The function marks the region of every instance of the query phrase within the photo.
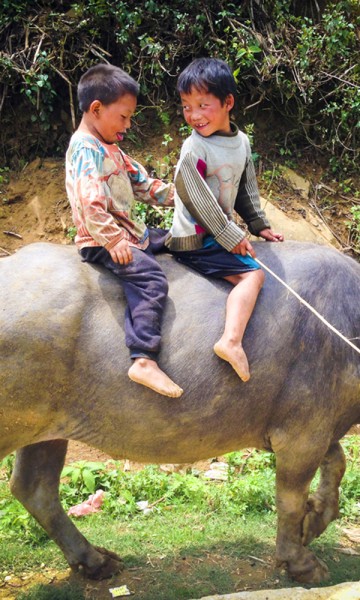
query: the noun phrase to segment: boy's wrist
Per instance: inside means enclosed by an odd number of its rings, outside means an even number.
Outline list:
[[[125,234],[124,231],[120,230],[118,235],[113,238],[108,242],[104,245],[104,248],[109,251],[110,250],[115,246],[123,239]]]
[[[248,228],[250,233],[253,235],[259,236],[259,235],[262,230],[269,229],[270,227],[270,223],[265,219],[264,219],[260,216],[248,222],[247,223]]]
[[[229,221],[225,227],[219,234],[214,236],[216,241],[223,247],[230,252],[235,247],[243,240],[245,236],[245,232],[233,221]]]

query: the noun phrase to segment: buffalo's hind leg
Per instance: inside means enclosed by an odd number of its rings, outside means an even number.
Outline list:
[[[325,564],[315,556],[313,552],[304,546],[302,540],[303,521],[305,515],[310,483],[322,458],[314,456],[313,449],[308,441],[304,440],[297,447],[287,448],[276,453],[276,482],[278,521],[278,528],[276,546],[276,562],[278,567],[284,566],[291,577],[302,583],[319,583],[328,577],[328,570]]]
[[[98,579],[106,578],[122,569],[121,559],[114,553],[92,546],[78,530],[62,508],[59,497],[59,485],[61,472],[64,464],[68,442],[64,440],[55,440],[27,446],[17,451],[14,469],[11,479],[10,486],[13,494],[45,529],[51,539],[59,546],[73,571],[80,571],[87,577]]]
[[[313,539],[319,536],[326,528],[329,523],[338,517],[339,513],[339,486],[345,471],[346,465],[346,459],[341,445],[338,442],[331,445],[320,467],[320,483],[315,493],[308,498],[307,505],[307,512],[304,519],[302,540],[305,545],[310,543]]]

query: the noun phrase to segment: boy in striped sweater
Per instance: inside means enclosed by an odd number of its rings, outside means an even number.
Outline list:
[[[181,98],[185,120],[193,129],[192,134],[184,142],[175,176],[175,209],[174,220],[166,244],[177,260],[197,270],[204,275],[225,279],[234,286],[228,297],[224,333],[214,346],[215,353],[230,364],[244,382],[250,378],[248,361],[242,345],[243,336],[264,280],[264,275],[255,259],[255,253],[245,233],[235,222],[232,217],[234,209],[243,219],[252,233],[268,241],[283,242],[283,235],[272,230],[261,207],[249,140],[230,119],[230,113],[235,103],[236,83],[229,67],[224,61],[212,58],[201,58],[193,61],[179,76],[177,88]]]

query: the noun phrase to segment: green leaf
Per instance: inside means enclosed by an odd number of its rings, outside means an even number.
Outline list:
[[[87,489],[90,493],[94,493],[95,491],[95,478],[93,474],[90,470],[86,469],[84,469],[82,474],[84,483]]]

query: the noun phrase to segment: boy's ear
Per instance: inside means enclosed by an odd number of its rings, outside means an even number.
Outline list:
[[[230,112],[234,106],[235,102],[235,100],[233,94],[228,94],[228,95],[225,99],[225,105],[228,111]]]
[[[95,116],[95,117],[99,116],[99,114],[102,104],[99,100],[95,100],[90,104],[89,111],[89,112]]]

